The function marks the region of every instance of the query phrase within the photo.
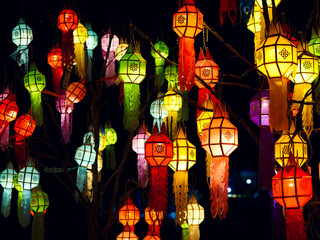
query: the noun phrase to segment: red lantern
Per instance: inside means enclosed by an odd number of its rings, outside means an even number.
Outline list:
[[[52,68],[52,76],[54,88],[54,92],[60,94],[61,91],[60,82],[63,75],[63,72],[64,62],[62,49],[57,45],[52,50],[51,49],[47,55],[47,59],[48,63]]]
[[[163,212],[160,212],[150,209],[148,206],[145,210],[145,220],[148,224],[148,232],[144,240],[160,240],[160,226],[162,223],[164,217]]]
[[[145,157],[150,165],[151,179],[150,184],[149,203],[149,207],[155,211],[159,211],[166,212],[167,204],[167,182],[168,178],[167,167],[168,163],[172,160],[173,156],[173,143],[167,135],[164,123],[162,125],[161,130],[159,133],[157,123],[154,127],[152,134],[148,139],[145,144]]]

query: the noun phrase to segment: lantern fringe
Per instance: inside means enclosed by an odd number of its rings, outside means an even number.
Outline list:
[[[23,190],[22,192],[23,198],[21,208],[21,226],[24,228],[26,228],[30,223],[31,222],[30,217],[30,211],[31,195],[31,191],[29,190]]]
[[[205,158],[206,166],[206,174],[208,186],[210,187],[210,181],[211,169],[212,155],[208,152],[206,152],[206,160]]]
[[[164,73],[165,75],[164,68],[164,59],[161,57],[156,57],[155,60],[155,87],[160,90],[164,82]]]
[[[37,126],[41,126],[43,122],[43,112],[41,96],[41,92],[32,92],[30,93],[31,101],[31,109],[32,117],[34,120]]]
[[[138,84],[124,83],[124,112],[123,121],[124,127],[127,131],[132,132],[137,128],[139,124],[140,110],[140,88]]]
[[[213,218],[220,217],[220,219],[224,219],[228,211],[228,193],[227,186],[228,188],[229,165],[229,157],[224,156],[222,157],[212,157],[211,169],[210,180],[210,190],[211,210],[211,214]]]
[[[116,162],[115,153],[114,145],[112,143],[111,145],[107,145],[106,148],[106,169],[111,168],[113,170],[115,170],[116,166]]]
[[[5,151],[5,148],[6,150],[9,144],[9,135],[10,131],[9,124],[8,122],[1,121],[0,138],[0,147],[2,151]]]
[[[93,181],[93,172],[91,170],[87,169],[87,180],[86,195],[88,200],[91,201],[92,201],[93,197],[93,193],[92,189],[93,189],[92,185]]]
[[[157,125],[158,126],[162,126],[162,125],[164,121],[164,119],[160,118],[154,118],[153,123],[153,127],[154,127],[156,123]]]
[[[60,94],[61,92],[61,87],[60,85],[63,74],[63,68],[61,67],[57,67],[52,69],[52,78],[53,82],[54,90],[55,93]]]
[[[139,184],[145,188],[146,188],[147,185],[149,180],[148,174],[149,174],[148,168],[148,164],[145,158],[144,159],[144,155],[140,155],[139,154],[137,163],[138,173],[138,178]]]
[[[187,38],[181,37],[179,40],[179,48],[178,69],[178,86],[180,86],[181,93],[182,91],[183,93],[185,89],[189,92],[193,86],[194,85],[195,75],[195,66],[196,60],[194,46],[194,39],[192,38]]]
[[[285,209],[286,222],[287,234],[287,239],[290,240],[307,240],[307,236],[305,222],[303,215],[303,211],[300,207],[300,209]]]
[[[164,215],[165,215],[167,208],[167,196],[168,178],[167,167],[159,166],[155,167],[151,167],[150,169],[151,175],[150,181],[149,204],[150,209],[154,209],[156,211],[163,211]]]
[[[11,201],[12,195],[12,188],[4,188],[3,191],[2,198],[1,209],[1,213],[6,219],[10,214]]]
[[[17,207],[17,212],[19,223],[22,224],[21,222],[22,208],[23,197],[23,193],[22,191],[18,191]]]
[[[17,135],[16,137],[15,148],[15,159],[20,167],[24,166],[26,162],[26,145],[25,138],[21,136]]]
[[[23,46],[18,46],[18,47],[15,52],[10,55],[11,58],[15,60],[18,64],[19,66],[24,65],[25,70],[24,68],[25,73],[28,72],[29,53],[29,51],[28,46],[22,45]]]
[[[187,227],[183,227],[182,230],[182,240],[188,240],[189,234],[189,228]]]
[[[86,65],[85,60],[84,47],[82,43],[78,44],[74,44],[74,54],[75,58],[74,59],[76,63],[75,67],[76,69],[76,73],[80,78],[81,79],[85,79],[86,77]]]
[[[71,129],[70,118],[70,113],[65,112],[60,114],[61,116],[61,128],[62,134],[64,141],[66,144],[70,142]]]
[[[175,198],[176,215],[175,219],[175,223],[179,225],[180,227],[187,219],[186,220],[186,215],[188,200],[188,172],[186,171],[176,171],[173,176],[173,191]]]
[[[80,166],[79,165],[78,169],[76,181],[76,184],[79,190],[79,191],[83,193],[85,191],[87,182],[87,168]]]
[[[35,212],[33,218],[32,225],[32,229],[31,240],[42,240],[46,239],[44,237],[45,228],[44,230],[44,213],[42,212]]]
[[[189,225],[189,233],[188,240],[199,240],[200,238],[200,232],[199,225]]]

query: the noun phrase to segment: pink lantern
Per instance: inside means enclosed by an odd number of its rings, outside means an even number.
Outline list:
[[[61,129],[63,138],[65,143],[69,143],[70,141],[70,137],[72,130],[71,120],[71,116],[74,106],[74,104],[66,99],[64,93],[61,98],[56,98],[56,109],[60,112],[61,116]]]
[[[111,77],[116,75],[115,66],[115,60],[116,60],[115,56],[115,52],[119,44],[119,39],[116,35],[112,35],[110,32],[110,28],[108,32],[101,38],[101,46],[103,59],[105,60],[106,65],[105,77]]]

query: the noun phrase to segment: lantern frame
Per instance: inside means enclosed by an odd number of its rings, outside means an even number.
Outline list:
[[[45,213],[49,205],[49,196],[39,188],[34,188],[32,191],[31,195],[30,210],[34,212],[38,212]]]
[[[18,112],[19,108],[16,103],[12,98],[8,97],[6,98],[0,102],[0,121],[3,121],[8,123],[13,121],[16,119]]]
[[[269,120],[269,111],[270,97],[269,90],[263,90],[257,92],[250,101],[250,119],[259,127],[263,127],[268,126],[270,125]]]
[[[33,35],[32,30],[28,25],[26,25],[24,20],[20,18],[18,22],[18,24],[12,31],[12,40],[15,45],[20,46],[28,46],[33,39]]]
[[[83,84],[80,80],[79,82],[74,82],[69,85],[65,91],[66,99],[72,103],[78,103],[85,97],[86,93],[86,89],[84,83]]]
[[[133,199],[129,198],[124,205],[119,211],[119,222],[123,224],[124,226],[128,225],[129,226],[133,226],[140,221],[140,212],[138,208],[134,205],[132,200]]]
[[[36,125],[36,124],[31,115],[27,114],[24,114],[17,118],[17,119],[14,125],[14,129],[17,134],[24,137],[28,137],[32,135],[35,129]]]
[[[77,28],[78,24],[78,17],[76,13],[71,9],[65,9],[61,11],[57,18],[57,20],[58,28],[63,32],[73,31]]]
[[[91,144],[85,143],[84,144],[77,148],[75,154],[74,159],[80,167],[87,167],[93,164],[94,164],[96,157],[96,152],[92,146]]]

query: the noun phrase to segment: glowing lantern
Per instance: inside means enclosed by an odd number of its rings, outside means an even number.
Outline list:
[[[69,9],[64,9],[59,15],[57,20],[58,26],[58,27],[62,32],[66,32],[73,31],[77,28],[78,24],[78,19],[77,15],[73,10]]]
[[[175,222],[181,226],[186,220],[185,212],[187,208],[188,200],[188,171],[196,162],[196,147],[191,143],[187,139],[185,132],[184,132],[181,127],[178,130],[176,139],[173,143],[173,158],[168,164],[171,169],[175,172],[173,176],[173,191],[175,196],[176,216]]]
[[[84,45],[88,37],[87,29],[86,28],[83,24],[79,23],[78,24],[77,28],[73,31],[74,50],[75,60],[74,58],[76,70],[77,75],[82,79],[86,78],[86,67],[84,49]]]
[[[196,7],[193,0],[183,0],[183,7],[176,12],[173,16],[173,29],[179,37],[179,57],[178,61],[179,65],[178,82],[181,91],[183,92],[186,88],[189,93],[194,84],[195,72],[195,62],[194,37],[202,31],[203,27],[203,15]]]
[[[49,198],[47,194],[41,190],[39,186],[33,189],[32,188],[31,199],[31,214],[33,215],[32,230],[32,236],[31,234],[32,239],[44,239],[44,215],[49,205]]]
[[[164,105],[168,112],[167,120],[166,125],[169,133],[169,137],[174,140],[175,137],[177,132],[177,131],[178,111],[181,109],[182,105],[182,97],[177,93],[177,89],[175,87],[172,91],[171,87],[166,93],[164,97]]]
[[[164,80],[164,68],[165,58],[168,57],[169,53],[169,47],[162,41],[157,41],[151,49],[151,54],[152,56],[155,60],[155,84],[156,88],[160,89],[162,87]]]
[[[124,111],[123,122],[125,129],[131,132],[135,130],[139,126],[140,106],[140,90],[139,85],[144,79],[146,75],[146,62],[145,60],[137,49],[133,50],[132,46],[130,45],[125,55],[121,59],[119,63],[119,67],[118,74],[124,84]]]
[[[49,51],[47,55],[47,60],[48,64],[52,67],[52,77],[54,89],[54,92],[60,94],[61,92],[61,88],[60,84],[63,73],[64,62],[62,50],[57,44],[54,48]]]
[[[129,46],[129,44],[128,44],[121,38],[120,37],[120,41],[118,46],[115,51],[115,56],[116,60],[120,61],[121,59],[125,54],[126,53]]]
[[[117,134],[115,130],[109,125],[111,124],[107,124],[105,127],[104,132],[105,130],[106,144],[107,142],[106,151],[106,158],[107,164],[106,168],[110,168],[109,167],[113,170],[115,170],[116,166],[115,151],[114,146],[117,141]]]
[[[86,93],[86,90],[83,79],[82,81],[76,82],[71,83],[65,91],[66,101],[66,107],[69,108],[72,103],[78,103],[85,97]]]
[[[149,207],[155,211],[159,211],[166,212],[167,204],[167,182],[168,178],[167,167],[168,163],[172,160],[173,156],[173,143],[168,137],[166,133],[165,125],[163,124],[159,133],[157,123],[153,129],[152,134],[145,143],[145,157],[150,165],[151,178],[150,182],[149,203]]]
[[[124,226],[128,225],[132,231],[134,229],[134,225],[140,220],[140,213],[138,208],[133,204],[133,200],[130,198],[129,197],[123,207],[119,210],[119,220],[123,225]]]
[[[174,65],[168,65],[165,69],[165,78],[168,82],[168,90],[171,86],[172,90],[175,86],[176,87],[179,89],[179,86],[177,85],[178,79],[178,67]]]
[[[150,113],[154,119],[153,122],[153,128],[157,122],[158,127],[159,126],[161,126],[164,120],[167,116],[168,114],[168,110],[165,108],[163,98],[163,94],[162,92],[158,92],[157,97],[157,99],[152,102],[150,106]]]
[[[297,64],[297,53],[296,46],[283,36],[281,32],[281,28],[278,27],[272,22],[266,39],[256,51],[257,65],[257,69],[267,76],[270,90],[270,127],[277,131],[288,129],[287,104],[287,87],[288,77],[292,74],[294,78]]]
[[[216,102],[214,116],[211,120],[202,130],[202,139],[201,143],[203,148],[212,156],[211,162],[210,183],[211,214],[214,219],[218,214],[221,219],[225,218],[228,210],[228,193],[227,189],[228,185],[229,156],[238,146],[238,130],[229,120],[225,109],[221,102]]]
[[[148,164],[146,160],[145,159],[145,144],[146,140],[150,137],[150,133],[142,126],[140,126],[138,130],[138,134],[132,139],[132,149],[137,153],[138,157],[137,167],[138,169],[138,176],[139,184],[141,184],[144,188],[147,186],[148,180],[148,172],[149,174],[148,168]]]
[[[123,232],[118,235],[116,239],[119,240],[136,240],[140,239],[134,234],[134,232],[130,230],[129,226],[124,226],[124,228]]]
[[[61,98],[56,98],[55,102],[56,106],[56,109],[59,111],[60,115],[60,122],[63,139],[66,144],[70,142],[70,136],[72,131],[72,127],[71,120],[72,116],[71,116],[74,106],[75,105],[71,102],[68,102],[65,97],[65,94],[63,94],[62,93]]]
[[[14,44],[18,47],[16,51],[10,55],[10,57],[17,61],[17,62],[20,67],[23,63],[25,67],[25,72],[29,71],[28,70],[28,64],[29,58],[28,54],[29,54],[28,46],[33,39],[33,35],[32,30],[28,25],[26,25],[24,20],[20,18],[18,22],[18,24],[12,31],[12,40]]]
[[[24,77],[24,85],[25,87],[28,91],[30,95],[31,101],[31,110],[32,116],[37,126],[41,126],[43,121],[43,112],[41,96],[41,91],[45,88],[46,84],[45,75],[39,72],[35,65],[36,64],[32,64],[29,71]]]
[[[18,117],[14,125],[14,129],[17,134],[16,133],[15,150],[15,156],[19,166],[24,166],[26,158],[26,153],[25,149],[26,145],[25,142],[25,138],[30,137],[33,133],[35,129],[36,125],[31,115],[27,114],[23,114],[19,117]]]
[[[88,24],[86,27],[87,29],[88,39],[87,37],[86,44],[88,56],[88,63],[87,76],[90,83],[92,80],[92,68],[93,50],[96,48],[98,44],[98,35],[92,30],[91,25],[92,24]]]
[[[10,212],[11,201],[12,195],[12,188],[14,188],[14,177],[17,173],[15,171],[13,166],[11,162],[10,162],[7,164],[7,168],[0,173],[0,183],[3,188],[2,200],[1,207],[1,214],[6,218],[9,216]]]
[[[312,29],[311,39],[308,44],[310,52],[315,55],[319,57],[320,57],[320,39],[319,34],[317,34],[315,30],[316,29]],[[319,33],[319,29],[318,32]]]
[[[163,217],[163,212],[156,211],[147,207],[145,210],[145,220],[148,224],[148,232],[144,240],[160,240],[160,226],[162,223],[164,216]]]
[[[31,190],[36,187],[37,187],[40,181],[40,175],[39,171],[34,167],[34,165],[32,158],[28,159],[25,167],[21,169],[20,169],[18,177],[18,182],[22,188],[23,198],[21,206],[21,226],[25,228],[26,227],[30,224],[30,212],[31,194]]]
[[[197,202],[197,199],[195,195],[192,195],[187,206],[187,220],[189,227],[189,239],[192,240],[199,240],[200,238],[200,233],[199,226],[203,221],[205,216],[204,215],[204,210],[202,206]]]
[[[112,34],[110,28],[108,32],[101,38],[101,45],[102,55],[105,62],[105,77],[109,77],[116,76],[115,61],[115,52],[117,48],[119,45],[119,39],[116,35]]]
[[[312,82],[318,77],[319,73],[319,58],[315,56],[309,52],[308,45],[299,41],[298,44],[298,64],[295,77],[290,79],[295,83],[294,87],[293,96],[293,100],[299,101],[303,102],[305,99],[308,103],[312,101],[312,94],[310,93],[312,88]],[[308,105],[304,104],[302,110],[302,125],[305,132],[308,138],[309,138],[312,132],[313,128],[313,106],[308,104]],[[301,104],[297,103],[292,105],[292,109],[297,112]],[[308,92],[309,96],[305,96]]]
[[[307,202],[311,199],[313,194],[312,181],[312,176],[302,170],[296,163],[292,154],[290,156],[290,163],[286,166],[280,169],[280,171],[273,177],[272,182],[273,197],[278,203],[284,207],[286,220],[287,238],[289,240],[306,240],[307,237],[304,218],[302,209]]]

